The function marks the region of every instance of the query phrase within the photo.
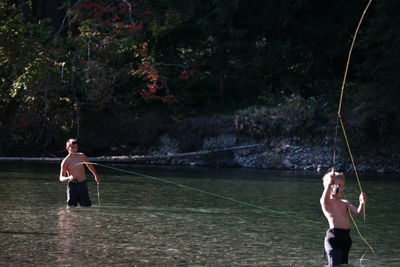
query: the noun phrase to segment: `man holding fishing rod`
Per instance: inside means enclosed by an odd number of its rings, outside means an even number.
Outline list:
[[[82,206],[91,206],[91,201],[89,195],[84,165],[84,163],[94,176],[95,180],[98,184],[102,183],[93,165],[89,161],[87,157],[82,153],[78,153],[78,144],[76,139],[69,139],[66,143],[66,149],[69,154],[62,160],[59,180],[62,182],[67,182],[67,203],[68,207],[73,206],[77,206],[78,202]]]
[[[359,198],[359,204],[358,209],[348,201],[340,198],[343,193],[343,189],[345,182],[344,174],[332,171],[324,175],[323,180],[324,189],[320,201],[323,212],[329,223],[329,228],[326,233],[324,245],[325,249],[325,255],[327,258],[328,266],[331,266],[348,263],[348,256],[352,243],[350,235],[350,231],[349,212],[354,215],[358,216],[363,214],[367,200],[365,193],[361,192]]]

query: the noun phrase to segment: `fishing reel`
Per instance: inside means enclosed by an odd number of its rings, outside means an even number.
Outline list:
[[[335,195],[339,193],[339,185],[335,184],[333,184],[332,189],[332,195]]]

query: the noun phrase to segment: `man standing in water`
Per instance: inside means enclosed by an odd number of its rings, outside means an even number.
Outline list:
[[[350,235],[350,231],[349,212],[358,216],[363,214],[367,198],[365,194],[361,191],[359,198],[359,204],[358,209],[345,199],[340,199],[343,193],[343,189],[345,182],[345,176],[341,173],[332,171],[324,175],[323,180],[324,189],[320,201],[323,212],[328,221],[330,228],[327,230],[324,243],[325,253],[329,266],[348,263],[348,256],[352,243]]]
[[[61,164],[61,168],[59,180],[62,182],[67,182],[67,206],[77,206],[78,202],[82,206],[91,206],[91,201],[89,195],[85,172],[84,163],[94,176],[97,183],[102,183],[95,169],[86,156],[82,153],[78,153],[78,144],[76,139],[69,139],[66,143],[66,148],[69,153],[64,159]]]

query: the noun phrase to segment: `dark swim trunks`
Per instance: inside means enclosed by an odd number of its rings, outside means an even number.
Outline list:
[[[77,206],[78,202],[81,206],[91,206],[91,201],[89,195],[87,183],[86,181],[82,182],[69,182],[67,186],[67,205],[70,206]]]
[[[328,266],[343,264],[348,264],[348,256],[352,243],[350,235],[350,229],[344,229],[334,228],[327,230],[324,242],[325,256],[328,262]]]

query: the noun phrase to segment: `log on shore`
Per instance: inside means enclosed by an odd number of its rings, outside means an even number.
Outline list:
[[[161,160],[184,157],[192,157],[204,155],[217,152],[226,151],[238,150],[243,149],[252,149],[261,147],[266,145],[264,144],[255,144],[251,145],[236,146],[232,147],[210,150],[203,150],[194,152],[180,153],[171,154],[163,155],[143,155],[121,156],[111,156],[91,157],[87,158],[92,162],[111,162],[120,163],[124,162],[128,163],[141,162],[145,162]],[[63,158],[57,157],[0,157],[0,162],[8,161],[37,162],[61,162]]]

